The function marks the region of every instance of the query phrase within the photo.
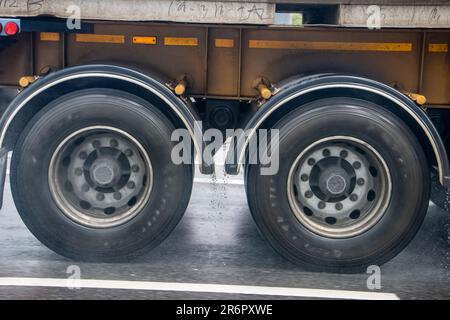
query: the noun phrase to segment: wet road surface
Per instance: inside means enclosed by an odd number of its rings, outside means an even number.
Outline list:
[[[401,299],[448,299],[450,295],[450,216],[431,204],[425,223],[412,243],[399,255],[381,268],[381,289],[372,291],[367,288],[368,274],[345,275],[309,272],[293,265],[276,254],[260,235],[251,217],[246,201],[244,189],[239,180],[201,178],[195,184],[190,204],[182,221],[164,243],[148,254],[128,263],[103,264],[99,263],[78,263],[59,256],[40,244],[22,223],[17,213],[7,184],[4,208],[0,213],[0,299],[220,299],[292,299],[320,297],[321,291],[301,291],[305,289],[317,289],[336,290],[352,295],[353,290],[371,293],[391,293]],[[95,288],[70,289],[64,286],[68,277],[67,270],[72,264],[80,268],[82,280],[107,280]],[[7,285],[10,277],[25,278],[24,284],[15,286]],[[48,278],[62,279],[56,287],[44,286]],[[195,284],[209,284],[205,292],[195,292]],[[44,284],[30,284],[29,278],[43,279]],[[302,288],[290,295],[279,288],[290,289]],[[268,288],[262,295],[255,286],[263,286]],[[176,284],[187,284],[181,290]],[[122,283],[133,288],[122,289]],[[104,288],[110,284],[113,288]]]

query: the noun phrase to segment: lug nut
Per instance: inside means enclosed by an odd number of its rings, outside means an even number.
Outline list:
[[[113,196],[115,200],[120,200],[122,197],[121,193],[119,192],[115,192]]]
[[[329,149],[325,149],[324,151],[323,149],[323,156],[328,157],[329,157],[331,153]]]
[[[315,159],[314,158],[310,158],[309,160],[308,158],[308,165],[313,166],[315,163]]]
[[[306,181],[308,181],[309,177],[307,174],[303,174],[302,176],[301,174],[301,180],[305,182]]]
[[[358,180],[357,178],[357,183],[360,187],[361,186],[365,184],[365,180],[363,178],[359,178]]]
[[[342,150],[340,153],[340,155],[342,158],[346,158],[348,156],[348,152],[346,150]]]
[[[305,193],[305,197],[308,198],[312,198],[313,196],[313,192],[309,190],[310,191],[306,191]]]
[[[80,176],[82,175],[83,171],[81,168],[76,168],[75,171],[75,175]]]
[[[139,170],[139,166],[137,165],[133,165],[131,169],[132,169],[133,172],[138,172]]]
[[[338,210],[342,210],[343,208],[343,207],[342,203],[336,203],[335,207],[337,211]]]
[[[98,193],[96,197],[96,198],[98,201],[102,201],[106,198],[105,197],[103,193]]]
[[[87,153],[85,151],[81,151],[79,154],[79,158],[82,160],[88,159],[87,158]]]
[[[118,146],[118,141],[116,139],[112,139],[110,142],[110,146],[115,148],[116,147]]]
[[[318,208],[320,209],[324,209],[326,205],[322,200],[320,203],[319,201]]]
[[[84,192],[88,192],[90,188],[87,184],[83,184],[82,187],[82,191]]]
[[[100,145],[100,141],[96,140],[95,139],[92,143],[92,146],[96,149],[98,149],[99,148],[101,144]]]
[[[130,189],[134,189],[135,187],[135,183],[133,181],[129,181],[127,184],[127,187]]]
[[[133,153],[131,149],[127,149],[125,152],[125,154],[127,157],[131,157],[133,154]]]
[[[353,163],[353,167],[356,169],[360,169],[361,167],[361,163],[358,161],[357,161]]]
[[[354,202],[358,200],[358,196],[356,194],[352,194],[350,197],[350,200]]]

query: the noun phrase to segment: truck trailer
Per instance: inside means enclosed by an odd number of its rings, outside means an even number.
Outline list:
[[[154,1],[0,0],[0,203],[5,185],[8,156],[12,152],[9,177],[14,202],[25,225],[43,244],[61,255],[79,261],[126,261],[159,245],[181,220],[189,202],[196,164],[203,174],[214,174],[214,163],[204,155],[214,141],[202,137],[211,128],[232,140],[225,167],[227,175],[243,174],[250,211],[261,233],[279,254],[296,264],[314,270],[334,272],[358,272],[372,265],[381,265],[402,251],[418,232],[427,212],[433,184],[441,196],[434,201],[446,210],[450,175],[449,153],[450,141],[450,1],[373,0],[279,1],[264,0],[198,1]],[[255,145],[268,154],[278,153],[276,173],[262,174],[268,163],[252,160]],[[180,164],[172,159],[178,144],[173,135],[180,130],[187,133],[190,149],[185,149]],[[258,135],[266,131],[268,139]]]

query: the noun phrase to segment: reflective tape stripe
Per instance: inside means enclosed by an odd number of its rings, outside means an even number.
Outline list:
[[[164,40],[164,45],[169,46],[198,46],[198,38],[190,38],[170,37],[165,37]]]
[[[234,40],[232,39],[215,39],[215,47],[220,48],[233,48],[234,46]]]
[[[91,43],[105,43],[124,44],[125,42],[125,36],[123,35],[111,35],[91,34],[76,34],[76,41],[78,42]]]
[[[41,32],[40,35],[40,40],[43,41],[51,41],[56,42],[60,41],[60,35],[59,33],[47,32]]]
[[[429,46],[428,50],[429,52],[438,53],[444,53],[448,52],[448,44],[446,44],[440,43],[442,44],[436,43],[430,43]]]
[[[412,52],[412,43],[383,43],[361,42],[324,42],[302,41],[290,41],[268,40],[249,40],[249,48],[260,49],[293,49],[316,50],[325,50],[348,51],[377,51],[400,52]]]

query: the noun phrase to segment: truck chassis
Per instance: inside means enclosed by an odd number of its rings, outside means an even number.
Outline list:
[[[236,136],[225,167],[229,175],[243,171],[250,210],[261,232],[279,253],[295,263],[315,270],[351,272],[388,261],[405,247],[418,231],[427,211],[432,173],[443,188],[450,187],[449,147],[450,67],[448,50],[450,31],[446,29],[395,28],[376,30],[323,26],[288,27],[253,25],[184,24],[153,22],[83,21],[82,28],[74,32],[65,29],[63,20],[36,18],[2,18],[0,24],[16,23],[16,33],[0,38],[0,91],[6,107],[0,121],[0,185],[3,190],[8,152],[13,151],[11,166],[11,187],[16,206],[26,225],[40,241],[58,253],[76,260],[111,261],[131,258],[158,245],[176,227],[188,204],[193,181],[194,163],[174,163],[170,156],[176,143],[171,136],[175,129],[186,129],[198,155],[210,142],[196,139],[197,122],[203,120],[203,129],[243,129],[247,134]],[[250,143],[262,129],[279,131],[279,169],[276,175],[261,175],[262,163],[248,163]],[[200,156],[200,171],[212,175],[215,166]]]

